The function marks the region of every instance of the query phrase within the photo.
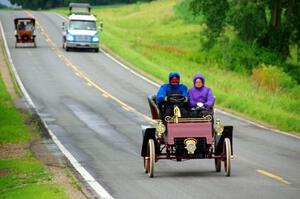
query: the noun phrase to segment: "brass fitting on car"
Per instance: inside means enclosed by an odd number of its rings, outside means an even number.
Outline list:
[[[222,120],[218,119],[216,120],[215,131],[217,134],[218,135],[222,135],[223,130],[224,132],[224,127],[221,123],[221,121]]]
[[[156,128],[156,134],[158,138],[162,138],[165,134],[166,128],[162,121],[160,120],[157,125]]]
[[[178,106],[175,105],[174,108],[173,112],[174,110],[175,123],[178,123],[178,118],[181,117],[181,112]]]
[[[196,148],[197,140],[194,138],[187,138],[184,140],[185,148],[188,152],[188,154],[194,154],[195,151],[197,147]]]

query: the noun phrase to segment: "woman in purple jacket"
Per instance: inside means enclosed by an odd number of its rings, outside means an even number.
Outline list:
[[[205,86],[205,80],[202,74],[196,74],[193,79],[194,87],[188,90],[188,97],[189,101],[188,103],[191,110],[191,116],[202,116],[207,114],[208,113],[213,114],[213,109],[214,103],[215,101],[214,96],[210,88]]]

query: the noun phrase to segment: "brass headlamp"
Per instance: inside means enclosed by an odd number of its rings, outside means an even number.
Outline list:
[[[224,127],[221,123],[220,119],[217,119],[216,122],[215,129],[215,133],[216,131],[217,135],[222,135],[223,130],[224,132]]]
[[[197,147],[196,148],[197,140],[194,138],[187,138],[184,140],[185,148],[188,152],[188,154],[194,154],[195,151]]]
[[[162,138],[164,136],[166,129],[166,128],[162,121],[160,120],[157,125],[156,128],[156,133],[157,137]]]

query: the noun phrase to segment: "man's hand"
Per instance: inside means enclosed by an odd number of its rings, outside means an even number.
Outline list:
[[[184,99],[184,103],[188,102],[188,98],[186,96]]]
[[[164,99],[165,103],[166,102],[168,101],[168,97],[167,95]]]

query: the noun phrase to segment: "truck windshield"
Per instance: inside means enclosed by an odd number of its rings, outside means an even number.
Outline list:
[[[96,22],[94,21],[77,20],[71,20],[69,26],[69,30],[97,30],[96,26]]]

